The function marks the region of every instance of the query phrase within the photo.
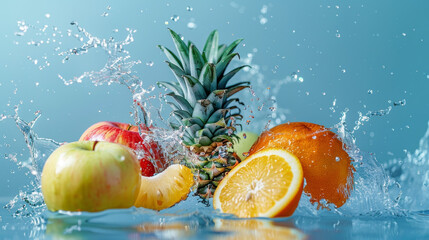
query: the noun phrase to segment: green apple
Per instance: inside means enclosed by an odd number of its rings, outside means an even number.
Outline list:
[[[241,160],[243,160],[247,157],[246,153],[249,152],[249,151],[252,146],[256,141],[258,139],[258,135],[252,132],[249,132],[246,131],[237,133],[239,140],[240,141],[234,140],[233,145],[234,152],[239,156]]]
[[[53,152],[45,163],[42,174],[42,191],[47,208],[52,211],[64,210],[67,211],[84,211],[93,212],[116,208],[127,208],[132,207],[138,195],[141,181],[140,168],[137,158],[131,149],[125,146],[115,143],[92,141],[85,141],[81,142],[74,142],[61,146]]]

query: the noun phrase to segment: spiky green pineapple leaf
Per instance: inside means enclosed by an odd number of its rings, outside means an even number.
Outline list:
[[[191,117],[190,113],[184,110],[176,110],[171,113],[181,118],[179,119],[181,120],[185,118],[191,118]]]
[[[248,65],[245,65],[238,67],[232,70],[223,76],[220,80],[218,84],[218,86],[220,89],[224,89],[231,78],[242,69],[246,67],[251,67]]]
[[[191,89],[188,89],[188,91],[193,91],[194,94],[196,99],[205,99],[207,96],[207,94],[203,86],[199,81],[199,80],[189,75],[184,75],[185,80],[191,85]]]
[[[183,79],[183,75],[186,75],[186,73],[179,67],[171,62],[167,61],[166,62],[167,64],[173,73],[177,80],[183,93],[185,94],[185,92],[183,91],[186,87],[186,85]],[[186,95],[183,95],[183,97],[186,97]]]
[[[222,59],[231,54],[235,49],[243,40],[244,39],[237,39],[226,48],[223,53],[220,57],[220,59]]]
[[[223,76],[224,73],[229,64],[234,57],[237,56],[239,57],[239,54],[237,53],[232,53],[225,57],[220,60],[216,65],[216,73],[218,77]]]
[[[204,52],[206,57],[207,57],[207,62],[212,63],[216,63],[217,59],[218,47],[218,32],[219,31],[215,30],[211,32],[205,44],[203,51]]]
[[[197,124],[193,124],[193,125],[185,127],[185,132],[186,132],[191,136],[194,138],[196,137],[195,134],[197,131],[201,129],[201,127]]]
[[[245,105],[239,101],[239,98],[231,98],[229,99],[225,102],[223,106],[225,107],[223,108],[228,108],[231,103],[236,102],[241,105]]]
[[[198,118],[194,118],[190,117],[188,118],[183,118],[182,121],[183,125],[186,126],[190,126],[194,124],[198,124],[202,129],[205,125],[204,122],[200,121],[202,120]]]
[[[204,61],[199,50],[194,46],[196,45],[191,44],[189,48],[189,52],[190,70],[191,76],[198,78],[204,64]]]
[[[172,111],[177,110],[182,110],[179,108],[180,107],[175,104],[176,103],[170,102],[165,102],[174,110]],[[168,93],[171,94],[173,93]]]
[[[183,92],[178,83],[168,82],[157,82],[157,86],[165,88],[173,92],[174,94],[183,96]]]
[[[184,90],[186,95],[186,99],[190,105],[191,107],[195,105],[197,101],[197,99],[194,92],[192,87],[194,84],[191,78],[187,77],[184,77],[184,80],[186,87]]]
[[[182,125],[172,122],[168,123],[171,125],[169,126],[175,130],[179,130],[181,126]]]
[[[211,116],[215,109],[210,101],[206,99],[202,100],[199,100],[195,105],[192,115],[192,117],[196,118],[200,118],[203,122],[207,122],[208,118]]]
[[[158,46],[164,53],[168,59],[169,61],[178,66],[183,70],[183,67],[179,59],[178,58],[172,51],[165,47],[161,45],[158,45]]]
[[[215,133],[218,129],[225,128],[226,126],[225,118],[224,120],[223,118],[218,121],[219,122],[213,123],[208,123],[204,125],[204,128],[208,129],[213,133]]]
[[[216,90],[210,93],[208,97],[206,98],[210,101],[211,101],[215,108],[215,109],[219,109],[222,108],[223,105],[225,100],[226,92],[228,90],[223,89],[221,90]]]
[[[210,63],[207,63],[204,65],[199,78],[200,84],[201,82],[204,87],[207,94],[208,94],[217,88],[217,83],[216,70],[215,65]]]
[[[228,130],[230,129],[226,128],[220,128],[216,130],[213,134],[214,136],[223,135],[228,135]]]
[[[236,87],[228,88],[227,94],[227,98],[228,98],[244,89],[249,88],[249,86],[234,86]]]
[[[184,144],[188,146],[191,146],[195,144],[195,141],[194,143],[193,138],[191,138],[188,136],[184,135],[182,139],[183,143]]]
[[[219,128],[223,128],[221,126],[217,125],[215,124],[217,123],[213,123],[209,124],[205,124],[204,128],[209,129],[207,130],[211,130],[209,131],[214,134],[216,130],[221,129]]]
[[[166,95],[173,97],[174,99],[179,105],[178,107],[182,110],[184,110],[190,113],[193,112],[193,108],[192,107],[187,100],[183,97],[182,96],[171,93]]]
[[[213,137],[211,140],[214,142],[221,142],[225,140],[230,141],[228,142],[232,142],[233,138],[231,136],[225,135],[220,135]]]
[[[229,111],[226,109],[220,109],[216,110],[213,114],[212,113],[210,117],[207,121],[207,123],[213,123],[218,122],[219,119],[224,118],[226,114]]]
[[[221,58],[221,55],[222,57],[227,46],[225,44],[221,44],[220,46],[219,44],[218,51],[218,62]]]
[[[179,54],[180,60],[183,66],[183,70],[186,72],[189,72],[189,54],[187,45],[185,44],[179,35],[175,32],[173,30],[169,29],[171,35],[175,46],[177,51]]]
[[[250,83],[251,82],[247,81],[245,82],[241,82],[231,85],[230,85],[227,87],[225,88],[229,89],[234,88],[240,86],[247,87],[245,88],[249,87]]]
[[[196,132],[196,136],[197,138],[201,138],[201,137],[205,136],[211,139],[213,136],[213,134],[207,129],[204,128]]]

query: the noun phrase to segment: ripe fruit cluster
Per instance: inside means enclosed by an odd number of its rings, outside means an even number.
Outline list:
[[[52,153],[45,165],[42,175],[42,191],[49,210],[87,211],[99,211],[111,208],[143,207],[158,210],[170,207],[186,197],[195,181],[196,194],[204,198],[214,197],[214,207],[223,212],[236,214],[241,217],[270,217],[291,215],[297,208],[302,192],[310,196],[310,201],[327,208],[333,205],[340,207],[346,202],[353,187],[353,174],[355,170],[342,142],[333,132],[320,125],[302,122],[281,124],[259,135],[248,132],[236,133],[236,125],[242,118],[240,107],[243,103],[235,94],[250,87],[250,82],[232,83],[233,77],[246,65],[227,70],[230,63],[238,54],[235,49],[243,39],[239,39],[229,44],[220,44],[217,30],[210,34],[201,52],[191,41],[185,43],[180,35],[170,30],[177,55],[164,46],[159,46],[168,59],[167,63],[178,82],[158,82],[159,86],[169,90],[167,103],[173,108],[171,114],[175,121],[170,122],[171,129],[184,131],[181,142],[194,156],[186,155],[179,165],[168,165],[156,141],[148,137],[153,128],[114,122],[101,122],[93,125],[84,132],[79,141],[62,146]],[[321,205],[325,202],[332,205]]]
[[[346,202],[353,187],[353,176],[354,168],[352,164],[352,160],[344,149],[344,145],[335,133],[320,125],[302,122],[293,122],[279,125],[261,134],[257,140],[245,140],[235,146],[235,150],[241,151],[239,155],[242,155],[244,151],[248,151],[249,157],[235,167],[219,185],[214,195],[214,207],[222,212],[231,213],[241,217],[263,217],[290,216],[297,207],[302,191],[310,197],[310,201],[324,208],[330,208],[327,204],[323,205],[324,202],[340,207]],[[247,135],[252,136],[248,133],[240,133],[241,138]],[[305,177],[306,183],[304,189],[302,184]],[[254,143],[252,147],[248,147],[249,142]]]
[[[94,212],[114,208],[128,208],[132,206],[141,206],[157,210],[173,206],[187,196],[193,183],[192,173],[187,167],[176,165],[169,166],[161,154],[160,149],[154,140],[141,138],[137,126],[122,123],[110,122],[100,122],[92,126],[85,131],[78,142],[69,143],[61,146],[52,153],[46,162],[42,174],[42,190],[47,208],[52,211],[62,210],[69,211],[85,211]],[[167,169],[155,177],[155,166],[160,171]],[[144,158],[137,159],[135,151],[139,151]],[[169,181],[173,179],[179,179],[176,175],[181,177],[180,183]],[[143,131],[150,131],[150,128],[143,126]],[[176,186],[181,186],[180,190]],[[163,204],[159,204],[162,199]]]

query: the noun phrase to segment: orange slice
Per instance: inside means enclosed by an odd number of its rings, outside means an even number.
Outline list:
[[[250,156],[231,170],[218,186],[213,197],[213,204],[215,209],[219,209],[221,212],[234,214],[240,217],[283,217],[292,215],[298,205],[301,196],[303,185],[303,171],[300,162],[297,157],[286,151],[278,148],[267,148]]]
[[[338,137],[335,133],[321,125],[304,122],[291,122],[282,124],[262,133],[250,151],[250,155],[259,151],[265,148],[281,148],[297,156],[302,164],[306,184],[304,191],[310,198],[311,203],[318,203],[318,206],[325,208],[330,208],[328,204],[332,203],[338,208],[345,204],[353,188],[353,174],[355,170],[353,165],[353,161],[346,151],[347,147]]]
[[[155,210],[160,210],[168,208],[174,205],[182,200],[186,199],[194,182],[193,175],[190,169],[185,166],[176,164],[170,166],[165,170],[159,174],[151,177],[146,177],[142,176],[139,194],[134,205],[137,207],[142,207]]]

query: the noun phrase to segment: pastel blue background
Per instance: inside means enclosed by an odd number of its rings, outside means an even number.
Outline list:
[[[47,38],[30,29],[22,36],[14,35],[18,31],[17,22],[25,19],[26,23],[39,27],[46,24],[50,28],[56,26],[65,33],[67,29],[74,29],[69,22],[76,21],[90,33],[101,38],[113,37],[124,40],[126,33],[125,28],[136,29],[135,40],[127,49],[135,60],[140,59],[143,63],[133,68],[147,87],[157,81],[174,79],[164,62],[165,58],[156,45],[160,44],[173,47],[167,28],[171,28],[201,46],[212,29],[219,29],[221,42],[229,43],[237,38],[245,38],[244,45],[237,49],[243,57],[257,48],[253,63],[260,65],[264,78],[273,89],[275,79],[283,79],[297,71],[305,82],[288,84],[282,87],[278,100],[280,106],[289,109],[286,121],[305,121],[331,126],[339,122],[340,114],[345,108],[349,109],[347,120],[349,128],[353,128],[360,112],[364,114],[392,106],[391,114],[381,117],[374,117],[356,132],[357,144],[363,151],[374,153],[381,163],[394,158],[404,159],[407,151],[414,151],[427,128],[429,117],[429,104],[427,91],[429,87],[428,42],[429,38],[427,10],[429,6],[429,1],[251,1],[116,1],[77,1],[4,1],[0,13],[0,73],[0,114],[13,115],[13,106],[22,101],[18,115],[29,122],[37,109],[43,112],[34,130],[41,136],[62,142],[76,141],[87,127],[96,122],[105,120],[130,122],[131,97],[126,88],[119,85],[95,87],[89,82],[67,86],[58,78],[58,74],[68,78],[79,75],[86,71],[101,69],[106,61],[106,54],[100,50],[91,51],[85,55],[73,57],[64,65],[54,50],[54,44],[45,44],[38,47],[26,45],[28,41]],[[3,156],[16,153],[19,161],[29,157],[21,134],[10,118],[0,122],[0,195],[3,203],[18,193],[31,177]],[[45,55],[52,65],[42,71],[26,57],[40,60]],[[62,41],[63,50],[80,46],[81,42],[65,37]],[[393,103],[405,99],[407,105],[394,108]],[[187,24],[192,20],[198,26],[194,29],[188,29]],[[336,98],[336,113],[329,110]],[[170,20],[173,15],[180,16],[177,22]],[[268,10],[265,14],[260,12],[265,4]],[[261,18],[267,18],[265,25],[260,23]],[[151,67],[145,64],[151,61],[155,64]],[[191,6],[194,11],[187,11],[187,6]],[[100,16],[107,11],[108,17]],[[117,34],[112,29],[120,29]],[[49,13],[50,19],[44,16]]]

